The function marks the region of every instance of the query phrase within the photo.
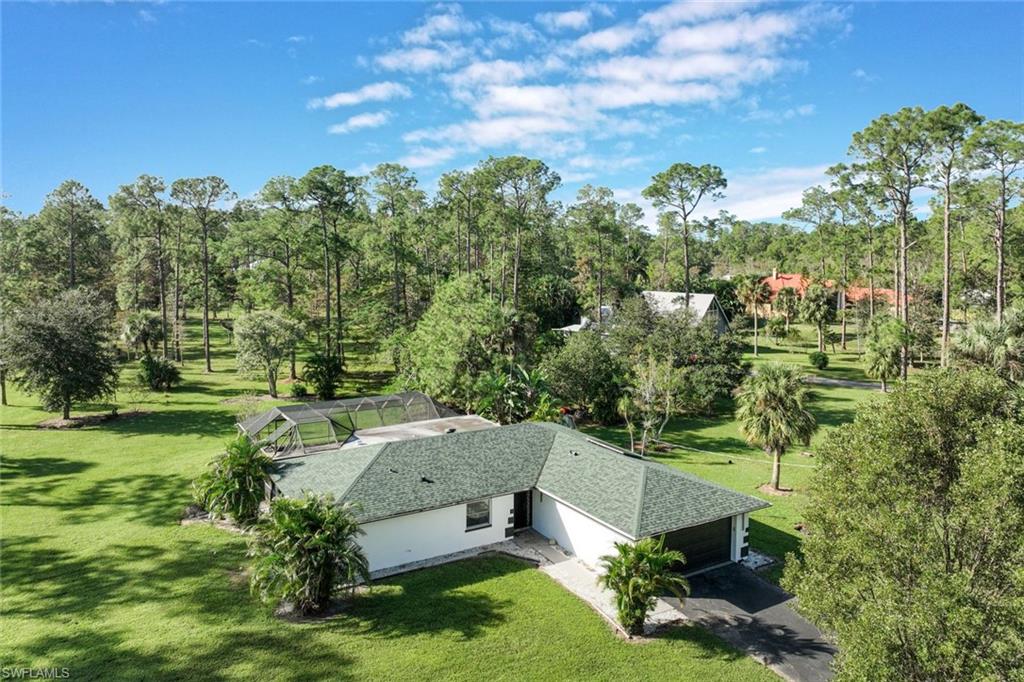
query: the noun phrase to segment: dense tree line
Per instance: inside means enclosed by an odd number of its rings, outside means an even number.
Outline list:
[[[271,308],[295,323],[307,348],[344,362],[353,335],[389,357],[398,372],[432,389],[430,367],[418,364],[416,345],[438,335],[475,345],[466,353],[500,355],[481,375],[470,357],[465,383],[475,383],[489,372],[536,368],[551,346],[562,342],[546,332],[586,315],[599,320],[601,306],[617,305],[645,288],[716,292],[729,313],[740,314],[765,296],[742,277],[778,270],[800,272],[833,286],[889,287],[897,292],[894,314],[907,327],[941,331],[941,361],[948,360],[950,319],[1005,315],[1009,302],[1024,297],[1024,233],[1019,202],[1024,164],[1024,124],[985,120],[964,104],[926,111],[914,107],[880,117],[852,137],[849,162],[831,168],[829,186],[810,188],[782,223],[751,223],[722,212],[712,218],[696,218],[729,190],[719,167],[678,163],[655,175],[644,193],[659,210],[656,231],[647,230],[639,206],[618,202],[610,189],[585,185],[568,207],[551,198],[561,180],[543,161],[517,156],[486,159],[472,169],[445,173],[430,196],[409,169],[388,162],[359,177],[329,165],[317,166],[301,177],[274,177],[253,197],[239,200],[221,177],[166,179],[145,175],[121,187],[103,203],[78,181],[68,180],[47,196],[38,214],[24,216],[5,209],[0,216],[0,332],[21,312],[82,286],[110,305],[125,342],[178,364],[184,360],[184,322],[191,316],[201,317],[204,367],[212,372],[209,339],[212,324],[234,329],[232,317]],[[446,292],[467,302],[493,328],[480,339],[459,326],[464,321],[427,312]],[[248,352],[246,366],[259,368],[273,385],[278,366]],[[0,343],[0,380],[18,369],[8,360],[10,342]],[[927,188],[933,192],[931,215],[924,217],[912,200]],[[901,335],[899,362],[902,376],[915,347]],[[284,349],[288,378],[298,378],[295,348]],[[844,346],[848,309],[838,311]],[[831,314],[819,310],[823,335]],[[878,312],[872,295],[867,318]],[[248,323],[246,333],[267,327]]]

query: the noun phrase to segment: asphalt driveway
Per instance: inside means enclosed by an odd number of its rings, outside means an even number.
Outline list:
[[[785,678],[798,682],[817,682],[832,679],[831,664],[836,651],[817,628],[794,610],[790,603],[792,596],[741,565],[731,565],[689,578],[693,593],[684,602],[682,610],[687,617],[709,629],[723,639],[759,660]]]

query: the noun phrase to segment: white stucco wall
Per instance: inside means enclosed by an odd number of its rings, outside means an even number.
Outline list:
[[[740,514],[732,517],[731,561],[739,561],[742,557],[742,549],[747,543],[747,536],[749,521],[749,514]]]
[[[532,525],[537,532],[555,541],[564,549],[575,555],[585,563],[595,569],[599,568],[600,557],[614,552],[614,542],[630,542],[628,537],[598,522],[547,494],[535,489],[533,493],[533,510]]]
[[[505,529],[510,525],[508,521],[513,509],[513,495],[506,495],[491,499],[491,526],[466,532],[466,505],[462,504],[363,524],[361,528],[366,533],[358,540],[369,562],[371,571],[375,571],[435,557],[505,540]]]

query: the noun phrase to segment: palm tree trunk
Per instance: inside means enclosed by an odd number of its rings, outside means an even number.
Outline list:
[[[770,485],[772,489],[777,491],[780,490],[779,483],[780,485],[781,459],[781,453],[777,450],[772,452],[773,459],[772,466],[772,473]]]
[[[755,302],[753,306],[754,330],[754,356],[757,357],[758,355],[758,314],[757,303]]]

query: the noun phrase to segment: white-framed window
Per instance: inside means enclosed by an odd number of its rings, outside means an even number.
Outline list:
[[[490,518],[491,507],[490,500],[483,500],[479,501],[471,502],[466,505],[466,530],[469,531],[488,527],[491,525]]]

